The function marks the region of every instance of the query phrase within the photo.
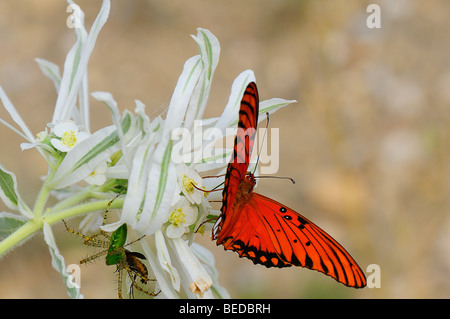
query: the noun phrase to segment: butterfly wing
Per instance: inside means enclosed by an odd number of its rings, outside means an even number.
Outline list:
[[[267,267],[279,267],[298,266],[316,270],[332,277],[347,286],[361,288],[366,285],[366,279],[363,272],[353,258],[337,241],[318,226],[303,216],[291,209],[267,197],[253,192],[251,199],[246,203],[241,203],[239,213],[233,223],[233,228],[224,232],[223,246],[227,249],[235,251],[241,256],[249,258],[256,264],[261,264]]]
[[[259,107],[259,98],[255,82],[250,82],[245,90],[241,102],[239,114],[238,129],[234,144],[234,150],[232,158],[228,166],[226,174],[223,195],[223,204],[221,210],[221,214],[218,219],[213,228],[212,239],[216,239],[218,234],[222,228],[226,218],[233,213],[226,207],[231,207],[235,199],[240,184],[245,178],[250,160],[250,155],[253,147],[258,119]]]

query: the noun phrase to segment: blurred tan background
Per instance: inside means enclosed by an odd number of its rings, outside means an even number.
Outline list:
[[[208,28],[221,42],[221,56],[215,75],[206,117],[220,115],[227,101],[233,79],[242,71],[249,68],[254,70],[262,100],[278,96],[299,101],[271,116],[270,127],[280,128],[280,169],[276,175],[294,177],[296,185],[282,180],[260,180],[257,191],[296,209],[328,231],[346,247],[364,270],[370,263],[381,266],[381,288],[357,290],[345,287],[320,273],[302,269],[266,269],[217,246],[206,236],[198,241],[214,252],[222,283],[235,298],[450,298],[450,181],[449,170],[450,78],[449,39],[450,3],[444,0],[422,1],[407,0],[387,1],[334,0],[286,1],[253,0],[239,1],[175,0],[113,1],[109,19],[101,32],[89,64],[90,91],[111,91],[121,108],[134,109],[134,100],[139,99],[145,103],[152,118],[165,110],[185,60],[197,53],[197,46],[189,35],[196,34],[196,27]],[[65,55],[74,42],[73,30],[66,28],[67,2],[54,0],[0,1],[0,83],[33,132],[39,132],[51,118],[56,96],[52,82],[44,77],[33,59],[38,56],[63,66]],[[59,273],[51,267],[49,254],[40,233],[0,260],[0,298],[67,298]],[[21,138],[0,125],[1,164],[16,174],[21,194],[30,205],[40,186],[40,176],[46,173],[46,165],[36,151],[20,151]],[[114,269],[100,262],[82,268],[82,293],[88,298],[116,298]],[[74,263],[90,254],[90,250],[59,227],[55,227],[57,241],[68,263]],[[111,123],[110,114],[103,105],[91,99],[93,130]],[[366,8],[371,2],[381,6],[381,29],[368,29]],[[86,13],[86,25],[90,28],[102,1],[84,0],[77,2]],[[1,107],[0,117],[12,122]]]

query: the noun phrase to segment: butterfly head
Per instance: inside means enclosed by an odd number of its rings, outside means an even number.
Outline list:
[[[254,175],[250,172],[247,172],[244,179],[242,179],[239,185],[239,189],[238,193],[242,195],[243,196],[249,196],[251,193],[256,183]]]

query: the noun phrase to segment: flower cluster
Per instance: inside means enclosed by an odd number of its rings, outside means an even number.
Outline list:
[[[15,128],[4,120],[0,121],[19,134],[28,142],[21,144],[23,150],[33,148],[40,152],[49,165],[49,171],[33,210],[20,199],[13,173],[0,166],[2,176],[1,199],[20,214],[0,213],[0,223],[8,221],[16,226],[10,236],[0,243],[0,255],[42,228],[53,259],[52,264],[64,277],[70,297],[80,297],[79,288],[69,284],[70,275],[67,271],[63,256],[59,253],[50,225],[73,216],[86,215],[81,226],[86,229],[98,229],[99,222],[98,213],[117,192],[124,192],[122,199],[114,202],[114,207],[122,209],[118,220],[102,227],[106,231],[113,231],[125,223],[140,235],[146,235],[139,243],[146,257],[161,293],[158,297],[176,298],[183,297],[194,298],[229,297],[228,292],[218,284],[218,275],[212,253],[193,241],[203,227],[206,219],[219,213],[211,209],[210,200],[218,197],[217,192],[208,192],[224,181],[223,177],[207,179],[200,176],[207,171],[224,171],[232,149],[218,148],[212,153],[203,150],[225,136],[229,127],[236,127],[241,97],[247,84],[256,78],[251,70],[244,71],[234,81],[229,99],[221,117],[202,119],[208,99],[214,72],[219,59],[220,48],[218,40],[210,31],[200,28],[194,38],[201,52],[187,60],[174,90],[166,118],[158,117],[151,119],[146,115],[144,103],[137,100],[134,112],[126,110],[121,114],[112,94],[105,92],[94,92],[90,96],[104,103],[112,114],[112,125],[90,133],[87,65],[97,37],[109,14],[110,0],[104,0],[99,13],[89,33],[84,27],[84,14],[78,6],[74,6],[78,23],[75,29],[76,42],[67,55],[62,76],[57,65],[42,59],[36,59],[43,73],[54,82],[58,95],[52,120],[43,131],[34,136],[0,87],[0,97],[4,106],[21,130]],[[260,102],[260,113],[272,112],[292,102],[280,98]],[[204,130],[201,138],[192,133],[191,140],[177,140],[175,132],[181,128],[191,133],[198,125]],[[50,194],[55,195],[60,201],[52,207],[47,207]],[[175,149],[182,149],[184,154],[176,154]]]

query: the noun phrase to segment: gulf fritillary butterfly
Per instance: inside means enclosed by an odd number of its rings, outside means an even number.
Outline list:
[[[224,185],[221,212],[213,228],[212,239],[216,241],[217,245],[223,245],[225,250],[231,250],[237,252],[240,257],[246,257],[252,260],[254,264],[261,264],[267,267],[283,267],[298,266],[316,270],[332,277],[339,282],[350,287],[361,288],[366,286],[366,278],[359,266],[346,250],[334,239],[319,227],[303,216],[282,204],[265,196],[252,192],[255,185],[255,177],[251,172],[247,172],[257,126],[259,107],[259,99],[256,84],[252,82],[247,86],[242,99],[239,114],[238,130],[235,140],[233,157],[227,168]]]

